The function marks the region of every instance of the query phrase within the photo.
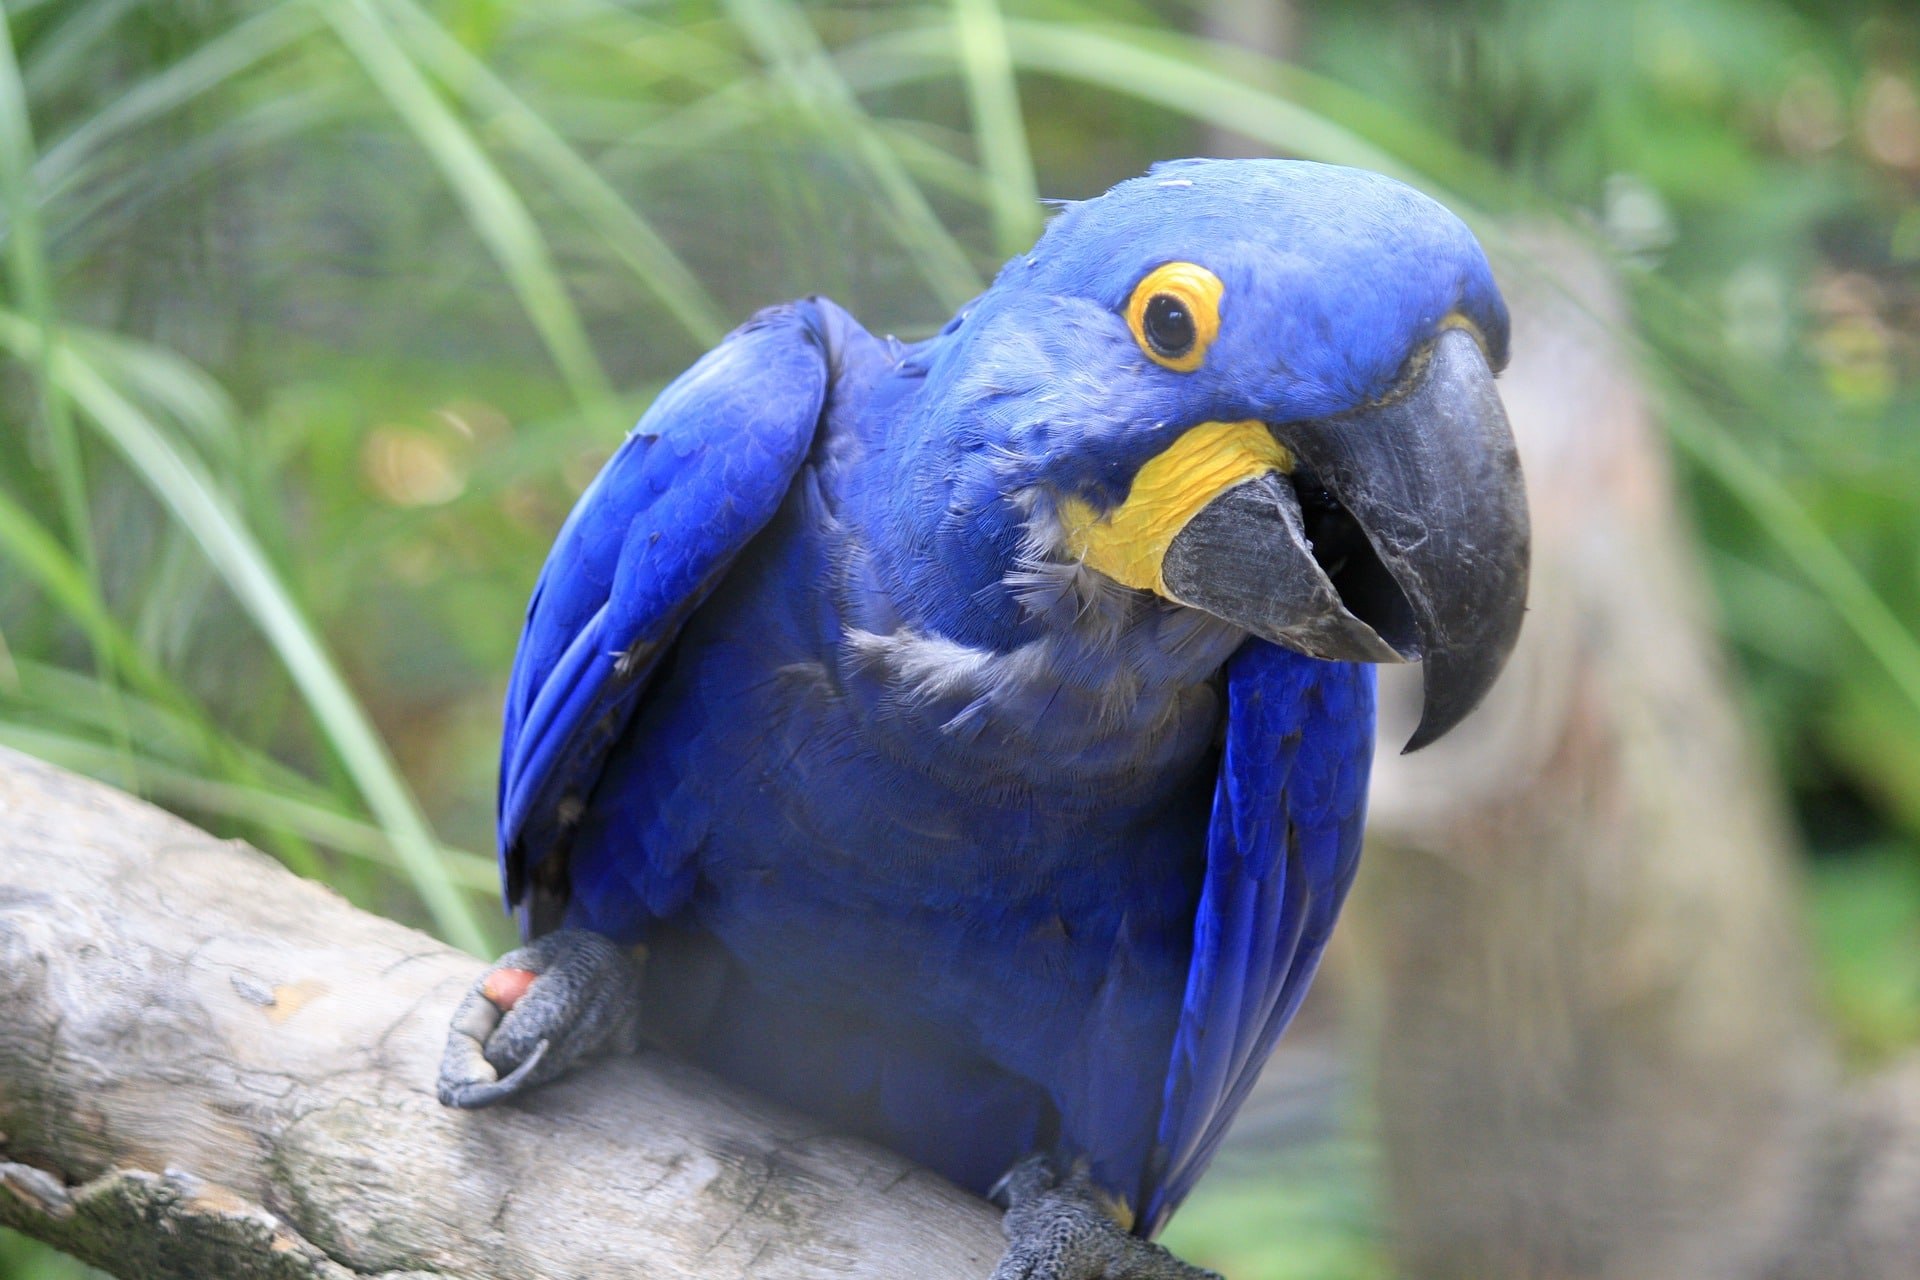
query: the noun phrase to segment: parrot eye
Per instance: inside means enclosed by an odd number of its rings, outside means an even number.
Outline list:
[[[1220,326],[1220,302],[1224,286],[1214,273],[1194,263],[1177,262],[1161,265],[1136,284],[1126,310],[1129,328],[1146,355],[1164,367],[1184,372],[1199,368]]]
[[[1196,337],[1193,320],[1182,301],[1173,294],[1155,294],[1148,302],[1145,310],[1143,330],[1147,342],[1154,353],[1168,359],[1177,359],[1187,354],[1193,347]]]

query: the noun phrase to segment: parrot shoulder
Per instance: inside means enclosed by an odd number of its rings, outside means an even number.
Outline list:
[[[581,497],[556,538],[531,600],[509,683],[498,804],[498,840],[506,898],[528,935],[552,928],[566,900],[565,848],[606,759],[645,696],[650,677],[685,623],[779,509],[816,436],[835,381],[847,359],[870,358],[878,344],[844,310],[824,299],[812,298],[762,310],[665,388]]]

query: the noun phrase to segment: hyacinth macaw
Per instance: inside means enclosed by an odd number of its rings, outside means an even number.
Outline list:
[[[460,1006],[440,1086],[451,1106],[483,1106],[553,1076],[586,1054],[646,1038],[1008,1202],[1006,1276],[1200,1275],[1147,1242],[1194,1185],[1308,984],[1356,867],[1374,727],[1374,663],[1425,660],[1423,745],[1458,723],[1494,681],[1517,635],[1526,590],[1527,516],[1516,453],[1492,379],[1507,357],[1508,317],[1481,249],[1460,220],[1412,189],[1373,173],[1292,161],[1182,161],[1070,207],[936,336],[913,345],[876,337],[818,297],[762,311],[666,389],[578,502],[535,587],[507,696],[498,818],[506,898],[531,945],[504,958]]]

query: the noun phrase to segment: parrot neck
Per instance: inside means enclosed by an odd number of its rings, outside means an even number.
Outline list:
[[[914,742],[936,741],[957,772],[1006,758],[1010,747],[1023,759],[1057,761],[1079,795],[1176,775],[1211,748],[1220,708],[1216,676],[1246,634],[1210,616],[1121,585],[1071,559],[1057,545],[1046,498],[1008,476],[1006,456],[980,444],[977,434],[938,425],[933,429],[884,430],[840,476],[828,558],[842,567],[841,664],[850,692],[871,703],[872,723],[898,727]]]
[[[918,630],[964,646],[1008,652],[1058,629],[1059,620],[1031,607],[1029,572],[1046,567],[1049,549],[1037,545],[1032,524],[1034,487],[1009,439],[1031,433],[1047,402],[1035,392],[1045,372],[1015,374],[1009,394],[994,371],[1006,363],[970,358],[963,313],[940,336],[907,351],[860,405],[842,402],[843,421],[857,423],[846,448],[827,463],[842,511],[878,590]]]

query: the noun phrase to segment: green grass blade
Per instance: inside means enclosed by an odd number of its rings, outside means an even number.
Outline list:
[[[1375,170],[1413,182],[1424,176],[1400,157],[1369,142],[1359,134],[1283,96],[1224,74],[1217,59],[1186,55],[1158,32],[1150,43],[1118,32],[1095,30],[1077,25],[1011,20],[1006,25],[1013,58],[1021,69],[1056,75],[1153,103],[1222,129],[1231,130],[1288,153]]]
[[[371,862],[390,870],[405,869],[388,835],[379,828],[313,800],[259,786],[220,781],[152,759],[105,750],[91,739],[42,727],[0,721],[0,744],[153,798],[172,807],[187,807],[234,822],[287,830],[316,845]],[[491,860],[473,852],[442,846],[438,854],[458,888],[490,901],[498,895],[498,876]]]
[[[10,21],[0,9],[0,199],[8,213],[8,262],[12,291],[25,317],[38,331],[33,368],[60,512],[68,539],[87,579],[99,583],[99,564],[88,503],[86,474],[72,407],[65,387],[53,374],[50,355],[56,345],[56,311],[43,239],[42,212],[45,195],[35,177],[35,144],[25,89],[12,42]],[[113,682],[113,665],[98,625],[84,627],[99,677],[110,686]]]
[[[311,11],[302,3],[279,3],[235,25],[185,57],[133,86],[114,102],[86,117],[80,125],[48,147],[37,166],[36,178],[47,193],[59,195],[82,173],[88,161],[117,137],[176,110],[248,72],[317,29]]]
[[[875,126],[906,169],[923,185],[957,199],[977,204],[986,204],[992,200],[991,182],[977,166],[965,160],[929,136],[929,131],[906,122],[882,121]],[[1029,235],[1026,244],[1030,247],[1033,237]]]
[[[465,124],[455,115],[365,0],[327,0],[324,13],[336,34],[439,169],[521,301],[522,306],[585,416],[603,418],[613,398],[610,386],[534,218]]]
[[[149,403],[188,431],[199,447],[218,457],[235,457],[241,446],[237,408],[222,387],[201,370],[171,351],[100,330],[69,326],[63,331],[67,343],[93,363],[112,367],[116,384],[129,391],[137,391],[143,403]]]
[[[155,698],[131,690],[119,698],[143,755],[193,769],[203,775],[228,776],[218,755],[229,754],[245,766],[249,781],[318,802],[339,798],[264,753],[217,731],[211,738],[205,733],[198,703],[177,704],[165,695]],[[0,697],[17,722],[53,726],[98,740],[107,730],[110,716],[107,691],[92,676],[57,665],[22,657],[17,668],[19,680]]]
[[[150,660],[113,617],[99,594],[97,575],[89,572],[60,541],[9,495],[0,490],[0,560],[23,579],[37,585],[53,605],[82,630],[96,659],[95,672],[109,709],[104,728],[122,753],[132,749],[132,730],[121,706],[117,681],[100,673],[111,670],[133,687],[171,701],[190,701]]]
[[[1754,459],[1753,454],[1671,378],[1664,380],[1669,436],[1680,450],[1744,506],[1758,526],[1833,609],[1891,679],[1916,712],[1920,714],[1920,639],[1904,624],[1787,486]]]
[[[6,492],[0,489],[0,554],[15,574],[36,584],[53,604],[87,635],[96,652],[106,655],[130,680],[157,692],[169,684],[148,662],[138,647],[126,636],[103,602],[97,588],[97,578],[60,541]]]
[[[55,345],[55,310],[43,242],[42,207],[45,196],[34,176],[35,145],[26,96],[8,22],[0,19],[0,200],[7,210],[9,275],[17,307],[40,332],[34,371],[61,512],[69,540],[89,573],[97,572],[83,468],[71,405],[49,368],[50,354]]]
[[[1041,225],[1042,214],[1003,18],[997,0],[953,0],[953,24],[958,57],[967,89],[979,155],[988,180],[988,197],[993,216],[996,248],[1004,257],[1023,252],[1031,245]]]
[[[708,153],[744,131],[767,122],[769,116],[792,111],[792,88],[782,90],[770,76],[741,75],[711,83],[709,93],[666,111],[640,127],[622,131],[597,158],[601,168],[631,178],[661,166]],[[925,122],[868,119],[868,123],[879,133],[908,173],[952,196],[985,206],[992,195],[979,169],[928,140]],[[887,74],[898,65],[884,65],[883,45],[891,49],[890,37],[870,37],[835,53],[833,61],[837,71],[856,70],[860,78],[842,76],[849,86],[881,88],[952,71],[951,57],[927,58],[923,48],[915,48],[907,74]],[[940,42],[950,35],[949,24],[942,22],[920,34]],[[703,62],[719,61],[719,51],[702,40]],[[852,49],[875,51],[873,58],[848,54]],[[686,39],[683,33],[674,32],[676,44]],[[645,39],[636,34],[629,44]]]
[[[523,156],[545,174],[556,195],[566,200],[700,346],[717,342],[729,328],[716,301],[661,235],[553,128],[503,81],[411,0],[387,0],[388,7],[400,16],[413,48],[441,80],[466,97],[473,107],[494,114],[494,124],[519,147]]]
[[[160,714],[149,703],[138,707],[131,716],[126,713],[127,700],[119,692],[80,675],[30,665],[14,691],[24,714],[0,716],[0,743],[100,779],[147,798],[159,798],[147,782],[148,757],[158,750],[198,736],[194,726]],[[273,852],[296,873],[312,878],[323,878],[326,867],[303,834],[285,824],[260,824]],[[107,746],[80,730],[99,730],[102,719],[131,720],[137,731],[137,747]],[[190,772],[175,770],[213,787],[243,785],[219,781],[220,768],[203,754],[195,754]],[[55,716],[37,704],[52,701],[48,694],[61,699]],[[76,722],[57,727],[48,720]]]
[[[761,120],[769,110],[765,85],[757,79],[745,79],[726,85],[633,130],[599,155],[601,166],[628,174],[641,174],[660,165],[702,153]]]
[[[94,0],[90,3],[68,6],[62,17],[39,36],[35,43],[34,56],[23,69],[24,79],[30,98],[56,91],[89,74],[87,59],[99,56],[98,51],[128,12],[141,0]]]
[[[1373,169],[1416,183],[1468,216],[1489,201],[1503,205],[1521,201],[1511,181],[1449,140],[1341,86],[1286,63],[1202,39],[1139,27],[1007,18],[1002,23],[1011,65],[1017,71],[1058,77],[1159,106],[1215,128],[1241,133],[1282,153]],[[851,43],[836,52],[836,63],[850,84],[868,92],[938,75],[964,72],[947,24],[931,21]],[[1480,193],[1483,199],[1467,200],[1466,191]]]
[[[97,585],[61,543],[5,492],[0,490],[0,560],[25,579],[37,585],[54,607],[83,629],[110,658],[130,693],[113,684],[55,673],[30,661],[8,666],[8,693],[21,695],[20,668],[32,668],[37,686],[60,683],[59,711],[70,718],[92,706],[91,727],[114,741],[114,755],[131,761],[136,741],[146,749],[156,740],[190,741],[203,770],[247,784],[285,772],[222,732],[193,697],[154,662],[152,651],[124,629],[99,595]],[[297,870],[310,873],[318,867],[306,859],[298,842],[280,841],[279,850]]]
[[[833,64],[801,10],[789,0],[728,0],[728,12],[768,65],[776,79],[787,86],[794,103],[822,133],[859,160],[891,214],[894,232],[946,309],[956,308],[977,294],[984,283],[965,250],[947,230]]]
[[[408,877],[447,940],[478,954],[486,938],[468,900],[456,890],[438,856],[439,844],[385,746],[319,638],[272,567],[257,540],[195,458],[179,449],[163,430],[72,348],[55,350],[51,366],[74,399],[154,495],[193,536],[239,602],[269,640],[340,761],[395,846]],[[24,358],[37,358],[38,332],[15,316],[0,316],[0,343]]]
[[[169,217],[182,194],[191,195],[197,184],[240,169],[245,161],[288,155],[329,125],[348,119],[354,110],[350,96],[323,86],[278,88],[271,98],[239,110],[207,130],[196,130],[156,153],[152,162],[135,165],[100,164],[87,167],[85,181],[69,185],[60,196],[59,254],[68,261],[108,258],[125,242],[130,228],[149,219]]]

